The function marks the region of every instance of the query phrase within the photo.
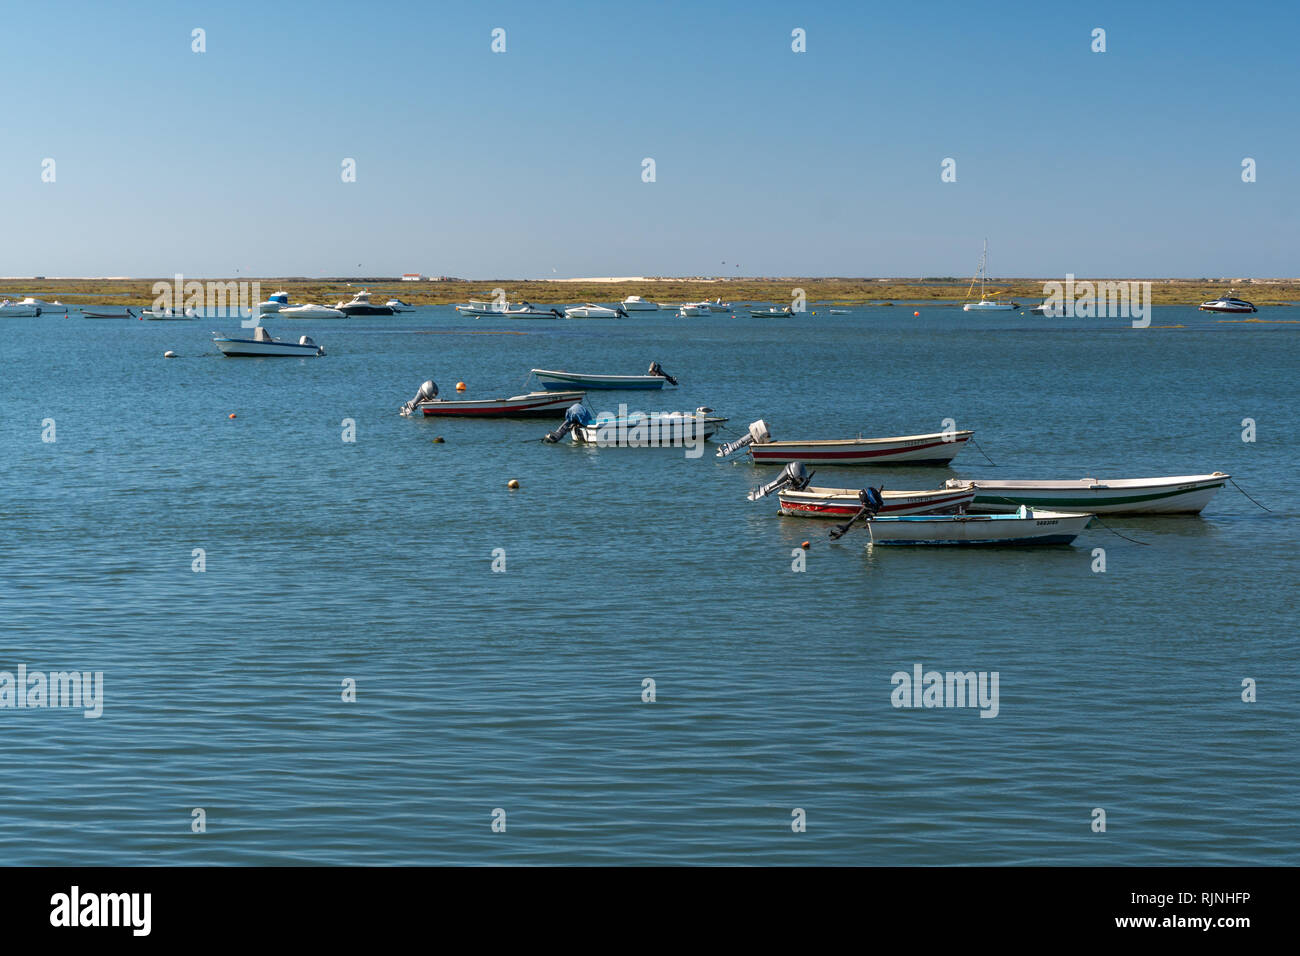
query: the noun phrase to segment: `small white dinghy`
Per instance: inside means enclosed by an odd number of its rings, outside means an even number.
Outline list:
[[[958,514],[954,515],[920,515],[889,517],[876,517],[884,504],[879,489],[867,488],[862,493],[862,506],[857,515],[830,532],[831,540],[841,537],[857,522],[864,519],[870,535],[869,545],[1019,546],[1026,545],[1068,545],[1083,531],[1095,516],[1091,514],[1037,510],[1022,506],[1013,514],[987,515]]]
[[[234,338],[217,335],[213,341],[225,356],[232,357],[291,356],[306,357],[323,356],[326,352],[308,336],[301,336],[297,343],[278,340],[271,337],[262,326],[258,326],[253,330],[254,336],[250,339]]]

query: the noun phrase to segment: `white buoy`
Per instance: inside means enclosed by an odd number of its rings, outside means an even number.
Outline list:
[[[169,350],[164,353],[164,358],[175,358],[177,354],[173,351]]]

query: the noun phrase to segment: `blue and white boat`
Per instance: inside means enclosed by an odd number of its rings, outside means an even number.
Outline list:
[[[259,303],[258,307],[259,313],[265,314],[270,313],[278,313],[283,309],[288,307],[289,301],[289,296],[287,292],[279,291],[270,296],[267,300]]]
[[[1073,513],[1038,510],[1022,507],[1012,514],[992,514],[924,515],[889,517],[874,517],[866,522],[872,545],[944,545],[981,546],[1062,545],[1070,544],[1095,516],[1087,513]]]
[[[709,415],[714,410],[704,405],[693,412],[676,411],[651,413],[629,412],[622,406],[618,414],[594,414],[586,404],[580,402],[573,405],[565,412],[565,420],[559,428],[547,434],[543,440],[548,443],[555,443],[571,433],[573,442],[604,447],[664,447],[681,448],[698,447],[713,435],[727,419]]]
[[[646,375],[612,375],[571,372],[533,368],[531,372],[545,390],[661,390],[665,384],[678,385],[677,380],[665,372],[657,362],[652,362]]]
[[[304,335],[295,343],[272,338],[263,327],[259,326],[253,329],[253,338],[249,339],[228,337],[218,335],[212,339],[225,356],[232,357],[291,356],[306,357],[324,356],[325,352],[323,347],[318,345],[309,337]]]

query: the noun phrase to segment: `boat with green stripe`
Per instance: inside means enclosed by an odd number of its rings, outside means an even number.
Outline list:
[[[1231,476],[1221,471],[1212,474],[1126,479],[1022,480],[948,479],[946,486],[952,488],[974,485],[976,494],[970,510],[993,513],[1013,513],[1022,505],[1064,511],[1084,511],[1095,514],[1199,514],[1218,490],[1228,482]]]

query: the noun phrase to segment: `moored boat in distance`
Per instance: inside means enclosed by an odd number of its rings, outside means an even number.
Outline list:
[[[644,299],[640,296],[636,295],[630,295],[621,302],[623,309],[629,313],[639,311],[657,311],[661,308],[657,303]]]
[[[260,314],[270,314],[277,313],[288,307],[289,301],[289,296],[287,292],[281,291],[277,291],[258,305],[258,310]]]
[[[474,316],[503,314],[509,309],[508,303],[496,303],[470,299],[468,304],[455,306],[455,311],[461,314]]]
[[[551,390],[580,389],[585,390],[661,390],[665,384],[678,385],[677,380],[665,372],[658,362],[652,362],[646,375],[612,375],[585,373],[575,373],[557,370],[530,369],[544,389]]]
[[[418,412],[425,416],[484,417],[506,418],[515,417],[563,417],[569,407],[584,400],[585,393],[578,391],[561,392],[551,391],[532,392],[507,398],[477,399],[442,399],[438,397],[438,386],[430,379],[422,384],[415,397],[400,407],[400,414],[408,417]]]
[[[263,327],[258,326],[253,329],[252,339],[234,338],[214,334],[213,342],[227,357],[262,357],[273,356],[306,357],[323,356],[326,352],[308,336],[303,336],[295,343],[272,338]]]
[[[792,308],[788,306],[780,309],[773,307],[763,310],[752,309],[748,310],[752,317],[788,317],[795,314]]]
[[[12,302],[7,299],[0,301],[0,317],[38,317],[41,313],[41,309],[35,306]]]
[[[773,441],[765,423],[761,420],[751,423],[747,435],[724,446],[717,451],[717,457],[725,457],[746,448],[755,464],[787,464],[798,461],[819,464],[848,465],[882,464],[947,465],[973,436],[973,431],[965,430],[894,437],[806,441]]]
[[[125,307],[125,311],[106,311],[99,309],[82,308],[81,313],[85,318],[98,319],[126,319],[137,318],[136,314],[132,311],[130,307]]]
[[[386,302],[386,307],[393,309],[395,313],[398,312],[405,312],[414,311],[414,307],[400,299],[396,298],[392,298]]]
[[[590,303],[565,309],[564,313],[566,318],[611,318],[627,317],[627,313],[621,306],[617,308],[610,308]]]
[[[696,303],[685,303],[680,306],[678,312],[678,317],[699,317],[712,314],[712,310],[707,302],[698,302]]]
[[[140,318],[150,321],[185,321],[194,320],[200,317],[195,309],[179,309],[159,308],[142,310]]]
[[[599,447],[661,447],[684,448],[697,447],[713,435],[727,419],[709,415],[714,410],[704,405],[691,412],[676,411],[647,413],[639,412],[597,415],[583,402],[570,406],[560,427],[544,436],[543,441],[550,443],[558,442],[567,434],[571,434],[573,443],[595,445]]]
[[[337,319],[346,318],[347,314],[340,310],[315,304],[305,304],[286,308],[281,308],[278,313],[279,317],[294,319]]]
[[[50,302],[37,298],[27,297],[17,304],[33,307],[39,310],[38,314],[67,314],[70,308],[57,300]]]
[[[980,260],[977,272],[968,291],[968,298],[977,281],[980,287],[980,301],[976,303],[967,302],[963,307],[963,311],[1011,311],[1019,307],[1018,303],[998,301],[987,297],[985,292],[987,257],[987,239],[985,239],[983,253]]]
[[[787,464],[776,479],[749,493],[746,497],[753,502],[776,492],[780,503],[778,514],[788,516],[822,518],[847,518],[856,515],[868,503],[869,495],[867,489],[817,487],[809,484],[815,472],[809,472],[801,461]],[[964,486],[912,491],[886,491],[882,486],[875,490],[882,499],[877,513],[885,515],[932,514],[949,514],[963,512],[975,498],[975,487],[968,483]]]
[[[369,291],[362,290],[355,293],[352,300],[348,302],[339,301],[334,308],[348,316],[392,316],[395,312],[391,307],[376,305],[372,302]]]
[[[1258,311],[1256,306],[1252,303],[1234,296],[1231,289],[1228,294],[1217,299],[1204,302],[1199,306],[1199,310],[1222,313],[1254,313]]]
[[[719,296],[714,300],[704,302],[711,312],[723,313],[730,312],[732,308],[731,303],[723,303]]]
[[[945,486],[973,485],[975,492],[972,510],[999,513],[1015,512],[1021,505],[1064,511],[1085,511],[1096,514],[1199,514],[1231,476],[1220,471],[1210,474],[1132,479],[1019,480],[950,479]]]

